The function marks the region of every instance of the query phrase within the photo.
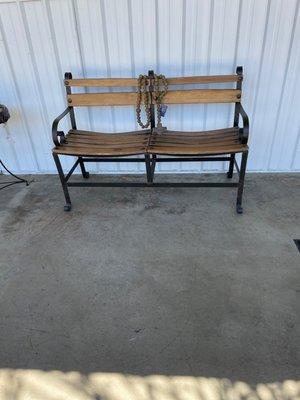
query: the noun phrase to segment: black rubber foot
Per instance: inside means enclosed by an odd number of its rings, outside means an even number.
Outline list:
[[[86,172],[83,176],[84,179],[88,179],[90,176],[89,172]]]
[[[238,214],[242,214],[243,212],[243,207],[241,205],[237,205],[236,208],[236,210]]]
[[[233,176],[233,174],[229,172],[227,172],[227,178],[231,179]]]
[[[70,211],[72,207],[71,204],[66,204],[64,207],[64,211],[69,212]]]

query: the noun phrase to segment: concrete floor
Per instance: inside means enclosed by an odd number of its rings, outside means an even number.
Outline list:
[[[300,322],[299,307],[300,255],[292,239],[300,238],[300,175],[249,175],[247,175],[243,216],[235,214],[235,189],[224,189],[70,188],[74,211],[63,213],[63,195],[57,176],[34,176],[35,182],[28,187],[20,185],[0,191],[0,268],[0,340],[0,368],[32,368],[45,370],[78,371],[84,374],[94,371],[146,375],[154,374],[225,378],[252,383],[300,379]],[[214,179],[211,174],[204,179]]]

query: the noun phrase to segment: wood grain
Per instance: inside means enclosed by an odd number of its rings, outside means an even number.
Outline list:
[[[137,87],[137,78],[87,78],[85,79],[72,79],[64,81],[65,86],[94,87]],[[167,79],[169,85],[192,84],[224,83],[232,82],[236,82],[240,79],[238,75],[213,75],[209,76],[198,76],[176,77],[171,77]]]
[[[240,102],[241,91],[234,89],[196,89],[192,90],[184,90],[168,91],[164,98],[163,102],[167,104],[184,104],[207,103],[225,103]]]
[[[119,156],[143,154],[148,153],[153,154],[176,155],[199,155],[236,153],[245,151],[249,148],[239,142],[239,132],[237,127],[202,132],[198,132],[160,131],[155,130],[152,134],[149,130],[145,131],[136,131],[125,133],[112,134],[106,133],[75,130],[70,130],[66,137],[66,143],[60,146],[56,147],[53,151],[58,154],[84,156]]]
[[[144,133],[141,131],[114,134],[72,130],[70,130],[66,137],[66,143],[60,146],[56,147],[53,151],[58,154],[71,155],[94,156],[119,156],[139,154],[144,154],[149,141],[149,133]]]
[[[226,145],[204,146],[177,146],[179,147],[155,146],[154,148],[150,147],[147,151],[147,153],[151,154],[177,156],[199,155],[197,156],[205,155],[215,155],[219,154],[220,155],[224,154],[237,153],[243,152],[248,150],[248,146],[240,144],[233,144],[231,145]]]
[[[65,80],[64,82],[65,86],[69,86],[90,87],[133,87],[137,86],[137,79],[133,78],[98,78],[96,79],[92,78],[89,78],[85,79],[75,79]]]
[[[197,89],[193,90],[184,90],[168,91],[164,99],[164,103],[169,104],[183,104],[206,103],[225,103],[240,102],[241,91],[234,89]],[[123,106],[134,105],[136,104],[137,96],[135,92],[118,92],[116,93],[95,93],[73,94],[67,96],[68,104],[72,106]]]
[[[209,76],[197,76],[181,77],[177,77],[167,78],[168,84],[170,85],[191,84],[200,84],[217,83],[221,83],[236,82],[240,79],[238,75],[213,75]]]
[[[165,131],[161,133],[155,133],[151,135],[151,139],[148,147],[147,148],[147,152],[152,154],[175,155],[197,155],[220,154],[227,154],[231,152],[242,152],[246,150],[247,146],[240,143],[239,141],[238,128],[230,128],[226,129],[203,132],[190,132],[191,135],[185,135],[189,132],[177,132],[174,136],[174,132]]]
[[[136,105],[137,95],[135,92],[118,92],[116,93],[106,93],[72,94],[67,96],[67,100],[69,105],[74,106],[121,106]]]

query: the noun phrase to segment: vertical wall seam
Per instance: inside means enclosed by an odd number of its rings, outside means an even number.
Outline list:
[[[198,22],[197,24],[199,17],[199,3],[200,2],[196,1],[196,9],[195,16],[196,14],[195,23],[195,31],[193,47],[193,73],[196,75],[200,74],[199,73],[197,70],[196,65],[198,64],[196,63],[197,57],[197,40],[199,29],[198,31],[199,26]],[[203,40],[201,45],[202,47],[203,45]]]
[[[256,94],[258,94],[261,80],[261,75],[264,58],[265,54],[266,44],[266,40],[268,29],[270,13],[271,0],[268,0],[267,10],[265,24],[264,30],[263,41],[261,52],[260,62],[259,63],[258,76],[255,84],[254,87],[255,94]],[[256,115],[257,101],[258,96],[256,95],[255,96],[255,98],[253,106],[252,123],[252,127],[254,124],[255,119]]]
[[[135,64],[134,59],[135,61],[134,50],[133,38],[132,15],[132,11],[131,0],[127,0],[128,20],[129,37],[130,49],[130,55],[131,69],[132,73],[131,76],[134,77],[135,77],[136,72],[135,71]]]
[[[212,43],[213,26],[214,22],[214,0],[211,0],[210,7],[210,21],[209,26],[208,45],[207,63],[206,74],[208,75],[210,74],[211,66]],[[206,130],[207,122],[207,115],[208,107],[206,103],[204,106],[204,114],[203,112],[204,120],[203,129]]]
[[[106,62],[107,76],[110,77],[111,77],[111,70],[109,53],[108,42],[108,38],[106,22],[106,14],[105,9],[104,0],[100,0],[100,8],[102,21],[102,31],[103,35],[104,47]]]
[[[284,77],[282,85],[280,92],[280,98],[277,110],[274,132],[272,136],[272,140],[270,148],[267,166],[267,170],[269,170],[274,148],[275,140],[277,135],[276,135],[278,127],[280,112],[281,114],[281,109],[283,102],[283,98],[286,86],[287,80],[287,73],[290,65],[291,57],[291,52],[294,41],[295,36],[295,32],[298,15],[299,9],[299,1],[297,1],[295,8],[295,10],[292,27],[289,43],[288,49],[288,53],[287,58],[284,69]]]
[[[104,1],[105,0],[100,0],[100,6],[102,21],[102,28],[104,45],[106,61],[107,69],[107,76],[110,77],[112,76],[111,69],[110,54],[109,50],[108,37],[108,31],[106,21],[106,7]],[[115,109],[114,107],[110,107],[112,119],[112,127],[114,132],[116,132],[116,122]],[[113,92],[111,88],[108,88],[109,92]],[[117,163],[118,167],[117,168],[119,171],[119,163]]]
[[[240,38],[241,20],[241,16],[243,0],[239,0],[238,7],[238,16],[237,20],[236,33],[235,44],[233,62],[232,67],[232,69],[234,72],[237,66],[237,52]],[[229,127],[231,125],[230,122],[233,117],[233,105],[232,107],[230,106],[228,110],[228,114],[227,118]],[[222,163],[223,170],[225,170],[226,164],[225,160]]]
[[[100,0],[100,6],[102,21],[102,29],[104,45],[105,56],[106,60],[107,70],[107,76],[110,77],[112,76],[111,73],[110,57],[109,52],[108,40],[108,36],[106,20],[106,12],[105,7],[104,0]],[[115,115],[115,111],[113,107],[110,107],[111,111],[112,117],[113,130],[116,131]],[[113,91],[110,88],[109,91]]]
[[[235,47],[234,54],[233,67],[234,71],[237,65],[237,53],[240,39],[241,23],[241,16],[243,4],[243,0],[239,0],[239,4],[238,17],[236,35]]]
[[[62,69],[57,43],[54,26],[52,14],[49,2],[48,0],[42,0],[42,3],[46,12],[47,20],[48,22],[51,39],[54,54],[55,58],[55,63],[59,80],[62,93],[62,99],[65,100],[66,95],[65,88],[63,83],[64,73]]]
[[[86,70],[82,49],[82,41],[80,25],[79,21],[77,5],[77,1],[75,0],[71,0],[73,18],[75,30],[76,39],[79,52],[80,63],[81,65],[82,74],[85,79],[86,76]]]
[[[83,49],[82,36],[79,19],[77,0],[71,0],[73,17],[74,24],[76,37],[77,41],[77,46],[79,51],[79,55],[82,73],[84,78],[87,77],[87,72],[83,53]],[[94,130],[93,126],[92,117],[92,112],[90,107],[88,107],[88,118],[90,130]],[[87,88],[84,88],[84,92],[89,93],[88,92]]]
[[[185,54],[186,42],[185,44],[186,38],[186,0],[181,0],[183,1],[182,6],[182,52],[181,73],[184,77],[185,73]]]
[[[158,6],[158,0],[155,0],[155,22],[156,40],[156,68],[158,72],[160,71],[160,67],[159,52],[159,19],[158,15],[159,11]]]
[[[181,40],[182,40],[181,47],[181,59],[182,57],[181,64],[181,75],[184,76],[185,74],[185,54],[186,42],[185,44],[186,36],[186,0],[182,0],[182,16],[181,21],[182,19]],[[180,129],[183,130],[183,115],[184,105],[180,105]],[[179,170],[182,170],[183,165],[181,162],[179,165]]]
[[[181,50],[182,54],[181,67],[181,75],[184,76],[185,74],[185,56],[186,42],[185,44],[186,38],[186,0],[182,0],[182,32],[181,36],[182,36]],[[184,106],[182,105],[181,104],[180,113],[180,127],[182,131],[183,129],[183,110]]]

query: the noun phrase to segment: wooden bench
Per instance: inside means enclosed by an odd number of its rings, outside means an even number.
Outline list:
[[[248,117],[241,104],[242,85],[243,75],[242,67],[237,67],[236,74],[230,75],[167,78],[169,87],[175,86],[227,83],[234,83],[234,89],[206,89],[200,88],[194,89],[168,90],[163,104],[235,103],[234,111],[233,126],[227,128],[209,131],[185,132],[168,130],[155,124],[155,98],[151,81],[154,72],[148,71],[149,83],[148,88],[151,99],[151,124],[150,129],[110,134],[77,129],[74,107],[91,106],[123,106],[136,105],[137,97],[136,88],[138,80],[129,78],[81,79],[73,79],[71,73],[65,73],[65,82],[68,106],[63,113],[54,120],[52,127],[52,134],[54,143],[53,156],[56,164],[66,200],[65,211],[70,211],[71,203],[68,187],[81,186],[94,186],[105,187],[109,186],[162,187],[238,187],[236,209],[238,213],[243,213],[242,198],[248,151],[247,145],[249,129],[249,122]],[[157,162],[173,162],[176,161],[182,162],[199,161],[229,161],[228,178],[232,178],[235,165],[239,176],[238,182],[172,182],[160,183],[154,182],[155,169]],[[146,182],[69,182],[70,177],[78,165],[81,169],[83,178],[88,178],[89,174],[84,167],[87,162],[109,162],[145,162],[146,176]],[[71,87],[84,87],[127,88],[127,92],[72,93]],[[65,176],[58,155],[75,156],[76,160],[69,172]],[[69,113],[72,129],[66,134],[62,131],[58,131],[59,121]],[[240,168],[235,157],[238,152],[242,154]],[[238,126],[240,117],[242,117],[242,127]]]

